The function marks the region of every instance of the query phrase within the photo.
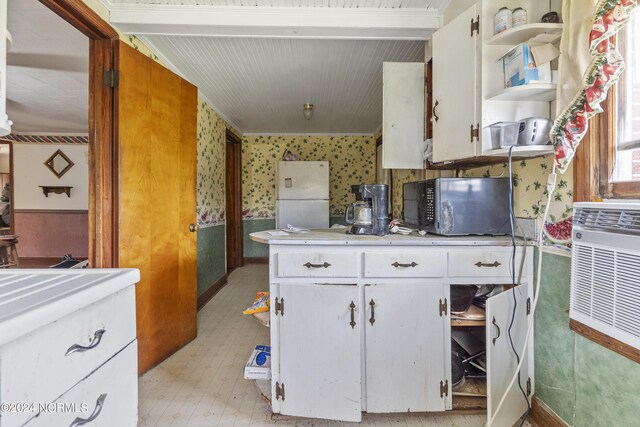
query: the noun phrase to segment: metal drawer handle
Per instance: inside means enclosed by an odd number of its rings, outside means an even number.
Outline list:
[[[356,324],[355,319],[355,312],[354,314],[355,305],[353,301],[352,301],[349,306],[351,310],[351,319],[350,324],[352,328],[353,329],[354,329]]]
[[[107,396],[106,392],[105,394],[100,395],[97,400],[94,410],[91,415],[87,418],[83,418],[77,417],[68,427],[75,427],[87,424],[95,420],[100,414],[103,408],[104,402]]]
[[[502,264],[500,262],[496,261],[493,263],[483,263],[479,261],[479,262],[473,264],[480,268],[481,267],[498,267]]]
[[[412,262],[409,264],[404,264],[396,262],[395,262],[392,264],[391,265],[397,268],[401,267],[404,268],[412,267],[412,268],[417,266],[418,264],[414,262]]]
[[[500,337],[501,333],[500,327],[499,327],[497,323],[494,315],[492,322],[492,323],[497,329],[497,336],[492,339],[493,345],[495,346],[497,339]]]
[[[88,346],[84,346],[77,344],[72,345],[66,352],[64,356],[68,356],[76,352],[84,352],[92,349],[96,347],[100,344],[102,336],[106,331],[105,329],[101,329],[96,331],[93,338]]]
[[[309,262],[306,263],[302,265],[305,267],[310,268],[327,268],[332,265],[326,262],[325,262],[322,264],[313,264]]]
[[[439,103],[439,102],[437,99],[434,104],[432,110],[432,114],[433,118],[437,124],[439,118],[436,113],[436,108],[438,107]]]
[[[373,299],[372,298],[369,304],[371,308],[371,316],[369,320],[372,327],[375,321],[375,303]]]

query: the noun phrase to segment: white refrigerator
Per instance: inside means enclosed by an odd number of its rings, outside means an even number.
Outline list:
[[[314,229],[329,228],[329,161],[279,161],[276,173],[276,229],[286,228],[288,224],[293,226]]]

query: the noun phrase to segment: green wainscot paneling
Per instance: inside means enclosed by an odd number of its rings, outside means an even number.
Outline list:
[[[268,257],[269,254],[268,245],[255,242],[251,240],[249,236],[251,233],[268,230],[271,230],[275,228],[275,219],[247,219],[242,221],[243,227],[243,257]]]
[[[535,393],[541,399],[566,422],[572,424],[575,401],[574,356],[574,334],[569,328],[569,316],[567,312],[569,306],[571,257],[544,253],[540,297],[535,315],[534,353],[535,367]]]
[[[225,238],[225,224],[215,226],[199,228],[197,239],[197,284],[198,296],[202,295],[207,289],[221,278],[226,272],[226,262],[225,253],[226,249]]]

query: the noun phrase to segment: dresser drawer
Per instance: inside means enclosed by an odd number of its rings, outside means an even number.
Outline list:
[[[135,302],[135,286],[130,286],[115,294],[83,308],[31,333],[11,342],[0,349],[0,395],[3,402],[40,403],[50,403],[92,372],[135,339],[136,335]],[[3,425],[19,425],[29,418],[29,414],[10,413],[3,415]]]
[[[359,272],[358,253],[354,252],[343,252],[333,253],[329,252],[317,253],[312,252],[300,253],[290,253],[280,253],[277,255],[278,271],[278,277],[359,277]]]
[[[511,277],[511,252],[481,251],[467,251],[465,252],[452,252],[449,255],[448,272],[449,277]],[[521,259],[521,251],[516,252],[516,272],[519,267]],[[526,266],[522,274],[527,274]]]
[[[50,405],[48,411],[40,413],[26,424],[29,427],[70,426],[78,417],[80,422],[92,417],[94,418],[85,424],[92,427],[132,427],[137,425],[137,407],[138,403],[137,388],[137,344],[135,340],[113,358]],[[64,406],[64,411],[56,408]]]
[[[446,258],[446,253],[431,252],[433,253],[417,252],[369,252],[364,254],[364,276],[370,278],[380,277],[381,278],[400,278],[405,277],[409,278],[418,277],[430,278],[431,277],[444,277]]]

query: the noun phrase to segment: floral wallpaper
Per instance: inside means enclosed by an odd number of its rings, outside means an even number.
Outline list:
[[[197,169],[197,210],[198,226],[203,227],[213,226],[225,223],[225,161],[226,123],[216,112],[203,101],[199,99],[198,112],[197,137],[197,150],[198,154]]]
[[[243,174],[242,184],[243,188],[243,218],[273,218],[275,214],[275,180],[276,166],[286,150],[299,155],[303,161],[330,161],[330,215],[334,216],[343,215],[345,205],[354,201],[350,189],[351,184],[375,183],[375,156],[376,150],[374,136],[248,136],[243,139],[242,150]]]

